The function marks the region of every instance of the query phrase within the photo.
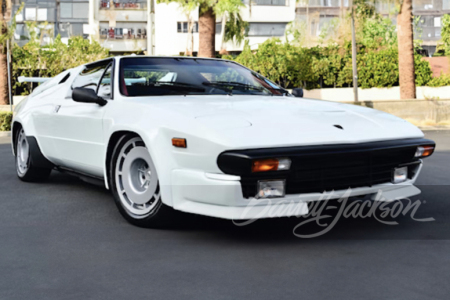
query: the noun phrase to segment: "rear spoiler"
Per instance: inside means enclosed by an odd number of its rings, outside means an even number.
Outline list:
[[[31,82],[42,83],[52,78],[48,77],[29,77],[21,76],[17,78],[20,83],[25,82]]]

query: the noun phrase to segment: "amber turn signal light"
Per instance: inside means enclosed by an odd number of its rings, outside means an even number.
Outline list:
[[[187,144],[186,139],[182,138],[173,138],[172,141],[172,145],[175,147],[183,148],[187,148]]]
[[[433,146],[418,146],[415,155],[415,157],[427,157],[431,155],[434,151],[435,147]]]
[[[291,161],[289,158],[282,158],[278,159],[275,158],[271,159],[266,159],[254,160],[252,166],[252,172],[262,172],[271,171],[284,170],[288,170],[290,169]]]

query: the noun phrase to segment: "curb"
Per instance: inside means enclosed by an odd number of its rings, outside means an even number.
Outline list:
[[[423,131],[435,131],[450,130],[450,126],[448,125],[444,125],[440,126],[430,126],[420,127],[419,125],[419,128]]]
[[[0,137],[11,137],[11,131],[8,131],[4,132],[0,131]]]

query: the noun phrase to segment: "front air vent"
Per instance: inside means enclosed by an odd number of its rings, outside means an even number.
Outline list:
[[[335,127],[339,129],[343,130],[343,127],[340,125],[332,125]]]

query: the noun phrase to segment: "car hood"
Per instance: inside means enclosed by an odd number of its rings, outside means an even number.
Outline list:
[[[407,138],[423,137],[423,133],[419,129],[408,122],[399,118],[383,112],[364,107],[327,101],[288,97],[252,96],[187,96],[185,97],[168,97],[154,104],[161,108],[176,112],[204,127],[205,131],[220,136],[223,142],[236,148],[265,147],[366,142]]]

